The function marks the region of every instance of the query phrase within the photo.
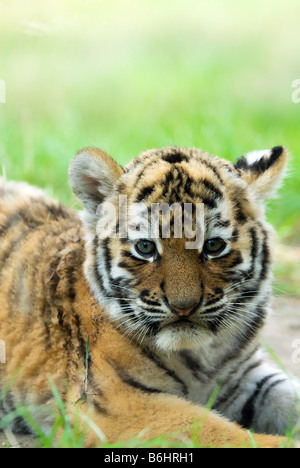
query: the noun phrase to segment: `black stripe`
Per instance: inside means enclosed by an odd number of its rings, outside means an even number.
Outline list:
[[[252,319],[244,333],[243,337],[241,337],[241,342],[244,341],[249,342],[253,340],[257,335],[259,331],[262,327],[264,325],[267,314],[265,301],[263,301],[263,302],[257,305],[256,308],[256,316]]]
[[[277,146],[273,148],[272,147],[272,152],[268,162],[267,165],[267,169],[269,168],[280,158],[284,151],[284,148],[281,146]]]
[[[101,405],[100,404],[94,397],[93,400],[93,405],[98,414],[100,414],[104,416],[108,416],[109,414],[106,408],[105,408]]]
[[[205,307],[216,304],[218,302],[222,299],[223,299],[224,295],[224,293],[221,295],[217,295],[219,296],[215,297],[212,299],[206,302]],[[206,312],[205,310],[204,313]]]
[[[264,237],[264,238],[262,250],[262,267],[260,275],[259,281],[263,281],[266,279],[269,272],[270,262],[270,250],[268,244],[268,236],[266,231],[265,230],[263,231]]]
[[[149,263],[149,260],[140,258],[138,258],[131,253],[131,252],[126,250],[122,250],[121,253],[122,256],[130,259],[135,261],[137,264],[144,265]],[[124,267],[128,269],[130,267],[128,266]],[[124,262],[123,264],[125,264]],[[120,263],[119,264],[120,266]]]
[[[57,291],[60,280],[60,278],[57,272],[61,258],[60,252],[65,248],[65,241],[63,240],[57,245],[57,249],[51,260],[49,267],[48,274],[46,272],[46,281],[48,286],[46,290],[46,294],[43,294],[43,305],[39,307],[44,325],[45,329],[45,345],[46,349],[52,349],[51,336],[51,326],[53,315],[53,301],[57,296]],[[63,309],[58,309],[57,312],[59,323],[64,332],[65,340],[64,347],[66,350],[70,349],[71,343],[71,328],[69,325],[65,325],[64,320]],[[41,279],[39,283],[35,282],[35,289],[32,293],[34,299],[39,297],[39,291],[36,289],[41,287],[40,286]],[[48,231],[46,235],[40,240],[39,245],[42,252],[44,250],[45,241],[48,235],[52,235]],[[38,264],[39,256],[43,254],[39,251],[36,256],[36,263]]]
[[[165,177],[163,181],[162,180],[162,184],[164,188],[163,192],[161,196],[162,201],[167,195],[171,195],[174,191],[175,189],[176,195],[176,200],[172,200],[172,202],[176,202],[177,200],[178,194],[176,188],[176,180],[178,173],[178,171],[176,171],[176,176],[174,170],[171,170]]]
[[[58,309],[57,313],[58,321],[59,326],[62,327],[64,326],[63,314],[63,310],[59,309]]]
[[[8,246],[5,251],[1,251],[0,265],[2,270],[9,259],[14,254],[23,247],[23,241],[25,241],[27,237],[31,234],[31,232],[27,230],[23,230],[18,236],[18,237],[13,240],[9,239],[10,244]]]
[[[242,255],[240,251],[235,251],[237,254],[236,259],[233,260],[229,266],[228,269],[231,269],[236,268],[236,267],[244,262]]]
[[[144,392],[151,393],[161,393],[161,390],[154,388],[146,386],[140,382],[139,382],[127,375],[124,375],[123,373],[122,377],[120,376],[121,377],[123,382],[127,384],[136,389],[140,390]]]
[[[272,165],[276,163],[283,153],[284,149],[281,145],[273,148],[269,157],[265,156],[251,164],[249,164],[246,157],[244,156],[240,158],[235,166],[236,169],[250,171],[254,172],[259,175],[262,174],[269,169]]]
[[[181,358],[183,359],[184,363],[189,369],[192,373],[195,378],[198,379],[199,379],[199,374],[201,371],[201,367],[199,363],[192,355],[189,351],[181,351],[180,354]]]
[[[282,383],[287,381],[287,379],[283,378],[279,379],[278,379],[270,384],[264,392],[261,399],[263,403],[265,400],[270,391],[276,386]]]
[[[0,237],[3,237],[9,230],[9,229],[13,228],[22,221],[23,221],[23,219],[21,215],[21,212],[17,212],[7,219],[6,223],[1,226],[0,229]]]
[[[98,248],[99,246],[95,244],[93,249],[95,258],[94,265],[94,273],[95,277],[98,287],[101,292],[106,294],[106,296],[110,296],[110,292],[105,289],[103,279],[99,269],[99,259],[98,255],[99,253]]]
[[[121,260],[118,264],[118,267],[124,269],[126,269],[127,270],[129,266],[126,262],[122,261]]]
[[[25,226],[24,227],[15,239],[9,239],[10,244],[5,251],[1,251],[0,263],[2,263],[1,267],[2,269],[6,261],[10,256],[10,255],[15,253],[17,247],[19,247],[23,240],[25,240],[36,228],[36,226],[31,227],[29,222],[29,224],[25,222]],[[26,212],[20,211],[7,220],[7,221],[0,229],[0,237],[5,236],[9,230],[15,228],[17,224],[23,223],[26,216]]]
[[[144,187],[136,198],[136,202],[140,202],[145,199],[147,198],[152,194],[156,187],[156,185],[151,185],[153,186],[148,186]]]
[[[23,246],[24,241],[29,237],[32,231],[25,227],[18,236],[18,237],[11,242],[11,238],[9,241],[10,243],[6,249],[6,250],[1,252],[2,256],[0,258],[0,278],[5,277],[6,269],[6,264],[10,261],[12,257],[18,253]],[[17,270],[17,267],[15,267],[14,272],[13,284],[12,285],[11,290],[7,292],[9,298],[13,292],[15,283],[17,278],[15,274]],[[16,308],[16,304],[12,301],[10,301],[10,312],[12,316],[14,313]],[[22,274],[22,271],[19,272]]]
[[[237,252],[240,252],[236,250],[230,250],[228,253],[220,257],[216,257],[214,258],[214,262],[219,262],[219,263],[237,254]]]
[[[253,276],[254,271],[255,267],[255,263],[258,253],[258,239],[256,230],[253,227],[250,231],[251,241],[252,241],[251,250],[251,258],[252,258],[250,270],[247,273],[248,278]]]
[[[250,267],[245,271],[240,272],[246,280],[252,279],[254,277],[255,269],[255,265],[259,251],[259,247],[258,240],[257,232],[255,228],[251,228],[249,232],[251,240],[251,249],[250,253],[251,261]]]
[[[240,171],[243,170],[247,170],[249,169],[249,165],[247,160],[245,156],[243,156],[239,158],[237,162],[234,166],[236,170]]]
[[[46,223],[38,219],[38,214],[41,207],[40,203],[35,200],[32,200],[32,205],[28,208],[19,210],[14,213],[9,217],[7,221],[0,229],[0,234],[1,238],[9,229],[14,228],[17,223],[24,222],[25,226],[32,230],[35,230]],[[36,217],[34,216],[37,211]]]
[[[138,157],[137,159],[132,161],[131,164],[133,165],[133,169],[136,170],[136,167],[134,166],[141,166],[141,169],[136,174],[136,181],[139,181],[143,174],[145,174],[148,169],[151,169],[151,167],[156,165],[157,163],[157,154],[153,155],[155,156],[149,157],[149,158],[146,164],[145,161],[146,160],[140,160]],[[125,167],[125,173],[129,171],[128,170],[127,171]],[[129,172],[132,172],[132,168],[131,170]]]
[[[185,382],[179,378],[177,374],[172,370],[165,366],[165,364],[154,354],[148,349],[143,349],[142,352],[159,368],[163,370],[170,377],[181,386],[183,395],[187,396],[188,392],[188,388]]]
[[[200,159],[200,163],[204,165],[212,171],[221,184],[223,184],[223,181],[221,177],[219,172],[218,172],[217,168],[204,159]]]
[[[150,300],[143,297],[141,297],[141,301],[146,304],[152,306],[161,307],[161,306],[160,302]]]
[[[211,192],[212,192],[213,196],[219,199],[221,199],[223,198],[223,194],[221,190],[213,183],[205,179],[198,181],[199,185],[203,185],[205,188]],[[230,225],[230,222],[229,223]]]
[[[148,326],[149,322],[149,319],[152,320],[157,316],[160,318],[161,318],[163,313],[162,312],[161,308],[157,306],[149,306],[144,305],[143,308],[143,310],[139,313],[143,313],[143,318],[145,318],[146,325]],[[150,313],[150,317],[149,315]]]
[[[128,293],[127,291],[122,288],[131,289],[134,287],[134,280],[127,278],[122,277],[118,277],[111,280],[111,285],[115,292],[116,290],[119,297],[127,297]]]
[[[247,428],[251,428],[251,426],[255,413],[255,408],[254,408],[256,400],[261,392],[264,385],[267,382],[273,377],[278,374],[274,373],[276,374],[271,374],[267,376],[266,376],[257,383],[254,391],[244,405],[242,409],[241,415],[241,419],[239,422],[242,427]]]
[[[111,361],[108,362],[113,366],[113,367],[122,381],[126,384],[138,390],[149,393],[161,393],[161,390],[151,387],[149,387],[140,382],[136,380],[128,374],[126,370],[118,366],[115,362]]]
[[[150,296],[150,291],[148,290],[143,290],[140,295],[140,299],[143,300],[141,301],[149,305],[156,306],[161,306],[160,302],[148,299],[146,298]]]
[[[76,300],[76,291],[75,286],[77,278],[76,277],[76,272],[73,266],[75,262],[77,254],[77,250],[71,250],[68,255],[68,265],[65,271],[66,283],[67,292],[66,290],[66,296],[69,302],[71,320],[73,317],[75,321],[76,331],[76,336],[78,344],[78,349],[80,353],[84,363],[85,363],[86,353],[86,342],[82,335],[81,330],[81,323],[80,316],[75,312],[74,307],[74,303]],[[75,334],[71,326],[72,338]]]
[[[66,273],[68,289],[67,292],[67,298],[72,306],[76,298],[75,282],[74,271],[73,263],[73,259],[69,259],[70,263],[70,264],[66,269],[65,273]]]
[[[201,198],[203,203],[211,209],[213,209],[217,207],[217,204],[214,198],[202,197]]]
[[[223,220],[219,221],[215,224],[215,227],[227,228],[228,227],[231,225],[231,221],[229,220],[221,221]]]
[[[219,369],[221,368],[221,364],[218,369],[211,370],[211,368],[207,368],[194,357],[190,351],[186,350],[179,352],[180,356],[183,360],[185,364],[190,370],[194,376],[198,381],[201,381],[206,383],[210,381],[219,373]]]
[[[226,310],[222,310],[224,309],[224,305],[219,308],[215,308],[216,310],[220,309],[220,313],[216,316],[212,317],[211,319],[206,321],[206,323],[212,333],[216,335],[218,332],[221,326],[228,316],[228,314]],[[211,310],[213,309],[208,309]],[[206,311],[205,314],[207,313]]]
[[[241,224],[245,224],[247,220],[247,216],[245,214],[242,209],[241,203],[237,200],[235,200],[234,206],[235,214],[235,218],[237,222]]]
[[[7,391],[2,396],[0,403],[0,407],[4,414],[8,415],[16,411],[16,407],[19,403],[14,401],[14,397],[12,393]],[[30,434],[34,434],[27,422],[20,416],[16,416],[11,423],[11,428],[13,432],[17,433]],[[4,428],[1,424],[1,419],[0,422],[0,432]]]
[[[146,327],[147,325],[146,335],[152,338],[161,330],[161,321],[159,320],[154,320],[152,317],[152,321],[149,323],[146,316]]]
[[[94,274],[99,287],[103,291],[104,289],[103,284],[103,280],[101,275],[100,274],[98,266],[98,246],[99,248],[98,241],[98,237],[97,235],[94,239],[93,243],[94,247],[93,248],[94,260],[93,265],[94,263]]]
[[[239,236],[239,231],[237,227],[236,226],[232,234],[232,241],[235,242],[238,240]]]
[[[218,311],[223,309],[224,308],[224,304],[221,305],[207,309],[203,311],[203,315],[210,314]]]
[[[109,246],[110,239],[109,238],[105,238],[102,243],[102,247],[104,252],[104,257],[106,269],[106,272],[109,278],[110,281],[111,279],[110,274],[112,258],[111,252]]]
[[[182,191],[186,200],[186,197],[189,197],[192,202],[195,198],[195,191],[193,187],[192,189],[192,184],[194,183],[188,175],[189,174],[186,174],[186,178],[184,182],[182,187]],[[179,201],[182,202],[182,200]]]
[[[130,302],[126,300],[121,300],[123,301],[118,302],[121,309],[122,313],[127,314],[131,314],[133,315],[135,312],[131,305],[131,302]],[[138,321],[138,319],[136,316],[132,316],[132,319],[133,322]],[[123,306],[126,307],[126,310],[123,309]]]
[[[86,342],[82,335],[81,330],[81,323],[80,318],[78,314],[72,314],[72,316],[74,316],[77,330],[76,334],[79,345],[79,349],[83,359],[84,359],[84,363],[85,365],[86,351]],[[89,360],[89,355],[88,358]],[[88,365],[90,364],[89,362]]]
[[[248,302],[250,302],[254,299],[259,295],[259,284],[255,282],[255,283],[256,284],[251,287],[243,288],[241,291],[239,296],[235,299],[237,304],[244,304]]]
[[[218,397],[213,407],[217,409],[226,402],[226,406],[222,408],[221,412],[225,413],[226,409],[242,394],[244,393],[244,389],[240,388],[240,384],[244,382],[246,375],[254,369],[258,367],[263,363],[261,359],[252,363],[246,368],[238,379],[237,383],[231,388],[229,384],[231,379],[235,377],[238,373],[240,369],[257,351],[257,347],[255,347],[242,361],[238,361],[234,368],[231,368],[230,372],[226,379],[222,383],[222,388],[230,387],[223,395]],[[236,356],[235,355],[230,358],[235,360]]]
[[[258,367],[262,364],[262,360],[259,360],[247,367],[247,368],[243,373],[234,387],[229,390],[224,394],[220,400],[217,400],[214,406],[215,409],[219,408],[219,407],[225,403],[227,404],[222,408],[222,412],[226,413],[225,412],[230,405],[235,401],[245,392],[245,389],[240,385],[244,383],[245,376],[254,369]],[[225,382],[223,385],[225,386]]]
[[[173,152],[173,153],[162,156],[162,160],[163,160],[171,164],[181,163],[183,161],[187,161],[189,160],[187,156],[183,154],[178,151]]]
[[[193,189],[192,190],[192,185],[194,182],[184,170],[180,166],[179,170],[175,170],[171,171],[161,180],[160,185],[162,192],[160,198],[161,200],[165,200],[168,195],[168,203],[171,204],[176,203],[183,204],[183,196],[184,198],[185,202],[188,196],[192,201],[195,197],[195,193]]]
[[[58,205],[52,204],[51,205],[45,204],[45,208],[46,207],[48,211],[54,219],[54,220],[58,220],[60,218],[64,219],[68,219],[70,216],[70,215],[66,209],[62,205]]]
[[[89,369],[88,376],[88,387],[89,391],[88,393],[89,395],[93,395],[93,404],[97,412],[98,413],[104,416],[108,416],[109,412],[108,411],[103,405],[104,402],[104,405],[107,401],[107,400],[103,392],[99,387],[96,382],[93,374],[92,369]],[[86,397],[85,391],[83,389],[82,393],[82,397]],[[100,400],[101,398],[101,402],[100,404]]]

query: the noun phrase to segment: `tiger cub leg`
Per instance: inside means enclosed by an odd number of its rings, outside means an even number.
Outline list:
[[[217,448],[232,447],[245,447],[276,448],[287,445],[285,438],[267,435],[251,434],[235,423],[230,422],[217,414],[190,403],[184,401],[176,397],[165,395],[136,395],[133,408],[125,398],[122,405],[117,403],[111,411],[99,407],[95,399],[94,403],[95,411],[91,416],[86,406],[82,406],[80,411],[89,414],[89,418],[97,425],[106,437],[109,443],[124,442],[135,439],[150,440],[159,436],[164,436],[163,442],[170,440],[180,442],[190,439],[194,439],[202,447],[213,447]],[[100,446],[101,442],[93,429],[89,428],[85,444],[88,447]]]

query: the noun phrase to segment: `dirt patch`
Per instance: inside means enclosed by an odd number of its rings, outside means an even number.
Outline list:
[[[288,296],[281,296],[274,299],[273,311],[263,332],[263,343],[273,350],[286,372],[290,373],[300,378],[300,299],[292,298]],[[0,435],[0,447],[20,447],[27,448],[36,446],[35,442],[33,437],[8,433],[4,434],[3,431]]]
[[[290,373],[300,378],[300,299],[294,298],[287,296],[281,296],[274,299],[273,309],[263,333],[263,342],[267,343],[274,351],[281,362],[286,372]]]
[[[275,266],[275,292],[283,292],[288,293],[300,299],[300,291],[299,287],[300,281],[300,271],[299,267],[300,257],[300,246],[290,246],[278,244],[275,250],[276,261]]]

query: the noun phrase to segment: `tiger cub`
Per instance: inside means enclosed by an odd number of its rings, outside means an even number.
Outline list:
[[[267,363],[259,343],[259,334],[268,312],[272,277],[272,230],[265,221],[263,199],[272,197],[279,186],[286,168],[287,152],[281,147],[246,155],[235,165],[197,149],[169,147],[144,152],[123,169],[104,152],[95,148],[87,148],[77,154],[70,166],[70,184],[85,208],[80,215],[48,198],[40,191],[23,184],[1,181],[0,190],[0,305],[0,339],[5,343],[6,359],[0,365],[1,415],[10,413],[19,405],[33,405],[35,419],[45,432],[51,431],[55,413],[54,384],[60,392],[71,415],[76,411],[84,421],[91,420],[85,443],[87,447],[100,445],[98,426],[108,442],[127,441],[134,437],[149,439],[164,434],[179,441],[196,433],[201,446],[251,446],[250,428],[255,431],[254,440],[259,447],[277,447],[284,439],[278,438],[298,422],[297,399],[300,394],[299,384],[286,377],[281,371]],[[24,419],[16,417],[11,426],[14,431],[32,431]],[[204,410],[213,392],[215,396],[212,411]]]

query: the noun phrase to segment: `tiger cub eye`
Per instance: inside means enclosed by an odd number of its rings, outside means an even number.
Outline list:
[[[223,252],[225,249],[227,245],[225,241],[223,239],[219,238],[214,238],[206,241],[204,245],[204,250],[206,254],[213,255],[217,255]]]
[[[135,245],[136,251],[141,255],[147,257],[152,257],[156,252],[156,245],[154,242],[147,240],[139,240]]]

